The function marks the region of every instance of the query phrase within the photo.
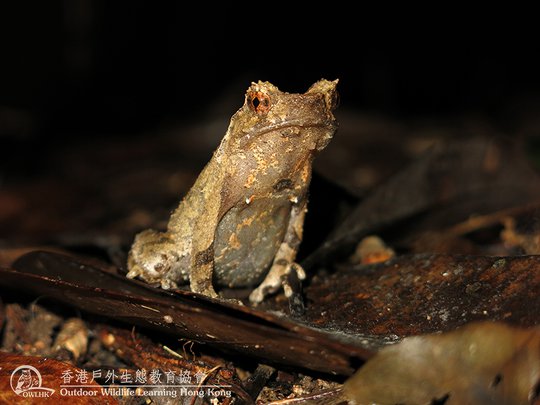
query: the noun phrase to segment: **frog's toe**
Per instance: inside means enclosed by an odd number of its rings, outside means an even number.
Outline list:
[[[253,304],[257,304],[261,303],[264,299],[266,294],[265,293],[263,286],[261,285],[252,291],[249,297],[249,301]]]
[[[160,282],[160,287],[165,290],[175,289],[179,287],[178,286],[177,283],[169,279],[165,278],[162,278]]]
[[[142,270],[139,266],[135,265],[129,265],[130,268],[127,274],[126,273],[126,277],[132,279],[138,277],[141,273],[142,275]]]
[[[275,292],[280,289],[283,284],[281,274],[274,273],[270,272],[263,281],[257,288],[253,290],[249,296],[249,301],[254,304],[258,304],[262,302],[267,295]]]
[[[299,280],[305,280],[306,278],[306,273],[302,266],[297,263],[293,263],[290,267],[289,271],[290,270],[294,270]]]

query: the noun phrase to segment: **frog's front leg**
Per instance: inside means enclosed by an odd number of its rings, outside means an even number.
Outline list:
[[[279,248],[276,254],[271,267],[267,275],[263,281],[250,295],[249,300],[253,303],[258,303],[262,302],[266,295],[275,292],[283,286],[286,297],[292,297],[293,291],[288,281],[288,276],[291,271],[295,271],[298,279],[302,280],[306,277],[305,272],[300,265],[294,262],[303,234],[303,225],[305,216],[307,209],[307,202],[305,198],[301,202],[293,204],[290,219],[284,239]]]

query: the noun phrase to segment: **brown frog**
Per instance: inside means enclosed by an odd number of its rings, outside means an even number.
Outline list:
[[[147,229],[136,236],[128,258],[128,278],[139,277],[150,283],[159,283],[163,289],[175,288],[177,284],[189,282],[192,291],[212,297],[218,297],[213,287],[246,287],[259,286],[250,294],[250,302],[260,303],[268,293],[276,292],[283,284],[286,295],[293,293],[287,283],[288,274],[294,270],[300,280],[305,278],[304,271],[294,261],[302,237],[303,225],[314,156],[328,145],[338,127],[332,112],[336,106],[337,94],[336,89],[337,81],[321,80],[313,84],[305,94],[292,94],[283,92],[268,82],[253,83],[247,91],[244,104],[232,117],[226,135],[191,189],[171,216],[165,233]]]

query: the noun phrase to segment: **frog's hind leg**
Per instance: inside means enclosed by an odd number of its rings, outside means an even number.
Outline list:
[[[177,288],[178,285],[186,282],[188,278],[188,268],[186,264],[186,258],[179,254],[175,241],[168,233],[151,230],[146,230],[136,235],[136,236],[128,256],[128,269],[127,278],[133,278],[138,277],[150,284],[157,284],[164,289],[168,289]]]

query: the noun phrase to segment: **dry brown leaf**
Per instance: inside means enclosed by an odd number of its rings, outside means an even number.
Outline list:
[[[243,306],[208,299],[186,291],[170,292],[152,287],[108,271],[107,264],[97,267],[95,262],[79,261],[74,257],[42,252],[33,252],[22,257],[13,266],[26,269],[22,271],[0,268],[0,285],[14,289],[19,287],[28,292],[47,296],[92,313],[124,321],[131,325],[143,325],[190,340],[211,345],[262,359],[266,362],[277,362],[337,374],[352,375],[358,360],[364,360],[374,354],[355,342],[348,342],[335,338],[325,331],[307,327],[281,316]]]
[[[522,329],[513,328],[501,323],[480,322],[472,324],[448,333],[427,335],[406,338],[401,343],[384,348],[344,384],[345,395],[357,404],[416,404],[421,405],[446,400],[444,405],[540,404],[540,328]]]

